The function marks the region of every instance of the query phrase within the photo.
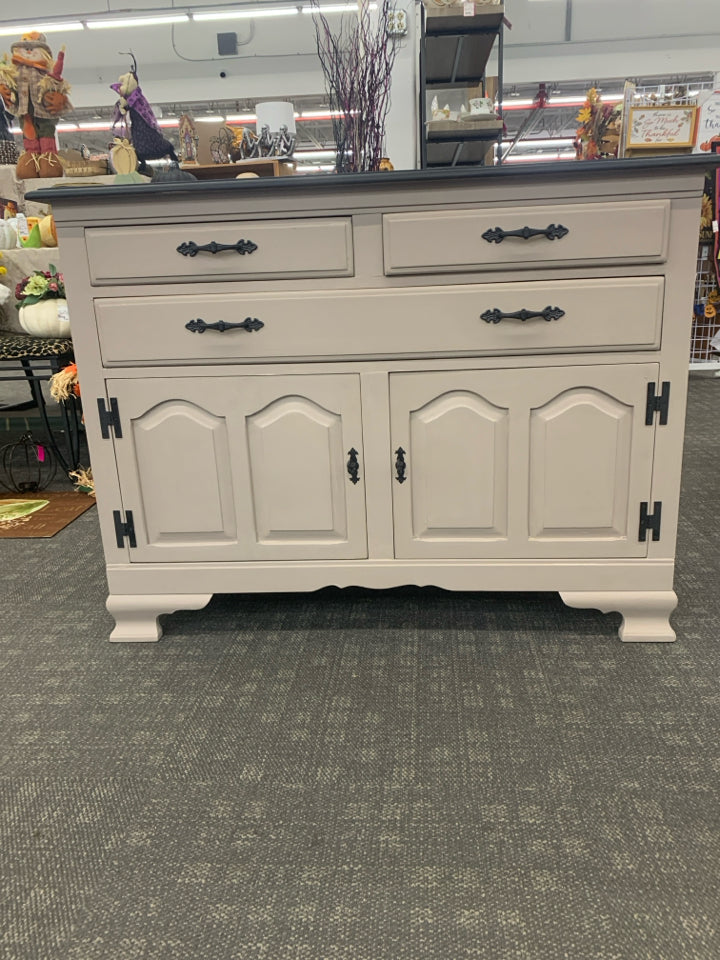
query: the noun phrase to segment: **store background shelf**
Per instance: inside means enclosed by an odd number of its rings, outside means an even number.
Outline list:
[[[425,88],[440,88],[473,86],[481,82],[496,40],[500,33],[504,17],[504,5],[499,5],[477,6],[475,16],[466,17],[459,13],[460,7],[441,7],[426,11],[424,33],[425,49]]]
[[[503,121],[498,119],[473,122],[457,121],[430,121],[427,125],[426,148],[426,167],[482,165],[488,153],[488,141],[496,141],[503,131]]]
[[[483,4],[475,3],[473,16],[463,16],[462,7],[422,7],[421,12],[419,85],[420,117],[420,153],[421,167],[481,165],[494,162],[494,151],[486,145],[490,141],[500,142],[502,135],[502,81],[503,33],[505,22],[504,4]],[[464,103],[475,97],[497,95],[497,118],[476,123],[428,121],[428,98],[434,90],[465,90]],[[487,65],[497,41],[498,48],[497,83],[488,88]]]

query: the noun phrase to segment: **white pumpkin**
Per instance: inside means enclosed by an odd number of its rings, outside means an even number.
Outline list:
[[[60,298],[48,298],[29,305],[21,306],[18,312],[20,325],[30,336],[61,338],[70,336],[70,326],[66,299]]]
[[[17,247],[17,234],[16,221],[13,217],[12,219],[0,220],[0,249],[13,249]]]

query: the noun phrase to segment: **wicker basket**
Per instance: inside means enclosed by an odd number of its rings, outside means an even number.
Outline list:
[[[86,177],[102,175],[107,175],[109,171],[107,159],[94,159],[88,160],[65,156],[60,152],[58,155],[66,176],[71,177]]]
[[[61,161],[66,176],[79,177],[88,177],[108,174],[108,165],[107,161],[83,161],[79,162],[73,161],[64,163],[61,157]]]

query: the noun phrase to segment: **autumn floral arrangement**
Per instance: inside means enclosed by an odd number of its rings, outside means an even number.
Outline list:
[[[588,91],[586,99],[576,119],[578,123],[576,147],[578,159],[596,159],[617,158],[622,120],[622,105],[603,104],[599,92],[595,87]]]
[[[37,271],[21,280],[15,287],[15,297],[18,302],[16,305],[18,309],[34,304],[46,299],[65,299],[66,294],[63,274],[57,272],[56,267],[51,264],[48,271]]]

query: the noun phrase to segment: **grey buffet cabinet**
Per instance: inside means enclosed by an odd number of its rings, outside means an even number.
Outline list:
[[[683,439],[694,261],[705,160],[688,158],[544,165],[464,171],[419,171],[312,178],[55,189],[31,195],[52,204],[59,229],[109,583],[108,607],[117,621],[111,640],[157,640],[159,614],[205,606],[214,592],[309,591],[328,585],[434,585],[453,590],[557,590],[568,605],[622,613],[622,640],[672,641],[673,573]]]

